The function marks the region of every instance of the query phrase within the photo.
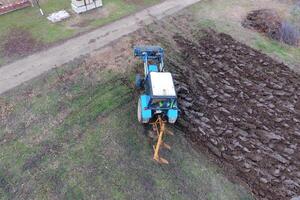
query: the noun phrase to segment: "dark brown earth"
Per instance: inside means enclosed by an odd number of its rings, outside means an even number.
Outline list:
[[[251,188],[254,194],[260,199],[285,200],[300,194],[300,77],[283,64],[276,62],[267,56],[236,41],[226,34],[218,34],[212,31],[207,31],[201,39],[193,41],[179,35],[173,37],[177,47],[177,53],[167,60],[167,64],[174,75],[178,91],[180,107],[182,111],[179,125],[185,129],[188,137],[199,145],[206,147],[222,161],[231,164],[237,170],[238,174]]]
[[[23,56],[34,52],[42,48],[43,44],[35,39],[33,37],[28,31],[21,29],[17,28],[13,28],[15,29],[10,30],[3,45],[3,55],[7,57]]]
[[[299,44],[300,39],[300,35],[299,28],[295,25],[286,20],[283,19],[276,11],[269,9],[263,9],[259,10],[255,10],[248,13],[248,14],[242,23],[243,26],[257,31],[263,34],[272,39],[291,45],[298,46]]]
[[[281,39],[280,35],[282,23],[282,19],[276,11],[269,9],[262,9],[260,10],[256,10],[249,12],[244,21],[243,22],[243,26],[249,28],[253,29],[257,31],[265,34],[271,38],[274,39],[279,40]]]

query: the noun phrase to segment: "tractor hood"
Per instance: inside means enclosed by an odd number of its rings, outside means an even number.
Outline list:
[[[176,97],[176,93],[172,75],[168,72],[150,72],[151,91],[153,97]]]

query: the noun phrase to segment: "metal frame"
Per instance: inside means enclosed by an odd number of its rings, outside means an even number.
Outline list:
[[[164,49],[158,46],[137,46],[135,47],[134,48],[134,56],[139,57],[144,63],[144,73],[145,77],[147,77],[149,72],[148,65],[149,60],[151,61],[158,62],[159,64],[159,72],[163,72],[164,70]]]

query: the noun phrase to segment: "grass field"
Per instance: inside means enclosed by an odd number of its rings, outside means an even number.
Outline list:
[[[73,35],[74,31],[67,29],[61,24],[53,24],[44,17],[40,15],[39,11],[36,6],[33,8],[31,7],[17,11],[1,16],[0,17],[0,37],[4,39],[6,34],[13,28],[19,28],[24,29],[30,32],[36,39],[46,43],[53,42]],[[46,14],[60,10],[65,9],[70,9],[70,2],[67,0],[63,0],[59,1],[55,0],[53,1],[47,1],[41,5]]]
[[[168,143],[172,145],[172,151],[163,153],[164,157],[170,161],[170,165],[159,165],[152,160],[152,148],[149,144],[143,126],[136,123],[136,92],[133,88],[134,76],[132,72],[121,74],[113,70],[103,69],[89,69],[84,59],[79,59],[60,68],[50,72],[25,85],[19,87],[0,97],[5,106],[11,105],[11,109],[7,109],[7,113],[2,115],[0,126],[0,199],[168,199],[249,200],[253,198],[242,187],[229,181],[222,175],[222,171],[209,162],[205,156],[194,150],[179,130],[174,130],[176,136],[167,139]]]

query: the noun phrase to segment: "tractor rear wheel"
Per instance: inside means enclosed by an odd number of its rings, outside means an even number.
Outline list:
[[[143,124],[148,124],[150,120],[149,119],[145,120],[142,118],[142,107],[141,100],[139,97],[137,112],[138,121]]]
[[[142,123],[142,114],[141,101],[139,97],[137,112],[138,121],[141,123]]]

